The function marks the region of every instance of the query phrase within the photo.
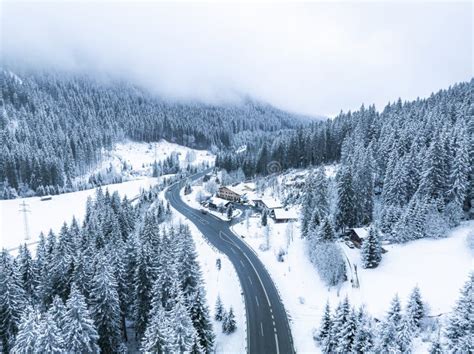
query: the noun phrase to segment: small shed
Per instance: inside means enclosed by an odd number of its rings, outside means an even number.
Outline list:
[[[362,245],[363,240],[367,237],[369,232],[369,228],[353,228],[348,231],[348,235],[349,240],[353,243],[355,247],[360,249]],[[382,253],[386,253],[388,251],[382,247]]]

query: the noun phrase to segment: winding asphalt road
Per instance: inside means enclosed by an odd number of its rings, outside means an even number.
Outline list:
[[[179,193],[185,182],[181,181],[169,187],[165,194],[166,198],[177,211],[194,223],[204,236],[208,239],[210,243],[227,256],[234,265],[240,281],[245,301],[247,324],[247,351],[252,354],[291,353],[295,352],[288,320],[284,307],[277,290],[270,276],[257,256],[251,248],[231,231],[229,222],[223,221],[210,214],[204,214],[184,203],[180,197]],[[191,177],[187,180],[196,180],[210,171],[206,170]]]

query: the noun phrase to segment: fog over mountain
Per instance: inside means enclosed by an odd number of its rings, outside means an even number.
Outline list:
[[[294,112],[315,115],[333,115],[342,110],[356,109],[363,103],[368,105],[375,103],[379,109],[389,101],[394,101],[399,97],[407,100],[426,95],[456,82],[468,80],[472,75],[472,6],[471,2],[447,3],[359,3],[251,4],[117,3],[113,2],[59,3],[3,1],[1,7],[1,60],[10,63],[22,63],[41,68],[58,68],[124,79],[149,88],[161,96],[177,99],[196,99],[213,103],[233,100],[247,95]]]

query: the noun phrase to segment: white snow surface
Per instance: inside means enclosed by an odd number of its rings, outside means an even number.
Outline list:
[[[89,196],[94,197],[96,189],[87,190],[52,196],[52,200],[43,201],[38,197],[8,200],[0,200],[0,248],[5,248],[11,250],[26,242],[28,244],[33,244],[37,242],[40,232],[47,234],[51,228],[54,232],[58,232],[64,222],[70,223],[74,215],[79,222],[82,222],[86,208],[86,201]],[[130,199],[138,195],[142,189],[146,189],[157,183],[157,178],[146,177],[118,184],[107,185],[102,187],[104,191],[108,189],[110,193],[118,191],[122,199],[125,195]],[[30,211],[27,216],[30,239],[25,241],[24,217],[23,213],[19,211],[23,202],[27,204]]]
[[[278,289],[291,319],[291,326],[297,352],[320,352],[312,338],[313,330],[319,326],[325,304],[328,300],[333,308],[347,295],[353,305],[365,305],[369,313],[376,318],[383,319],[393,297],[397,292],[404,306],[414,286],[419,285],[424,302],[428,302],[431,315],[444,314],[451,310],[468,275],[474,268],[473,258],[467,246],[466,237],[474,228],[474,222],[467,222],[450,232],[447,238],[435,240],[431,239],[418,240],[402,245],[383,246],[390,252],[385,254],[379,267],[375,269],[361,269],[359,250],[342,246],[351,263],[358,265],[360,285],[360,289],[353,289],[347,281],[338,292],[336,288],[328,289],[319,277],[307,254],[307,242],[299,237],[299,221],[291,227],[286,224],[276,224],[269,219],[271,250],[263,251],[258,247],[265,242],[264,231],[260,224],[260,218],[249,218],[248,229],[246,220],[232,227],[237,235],[245,235],[245,241],[253,248],[268,270]],[[281,249],[286,249],[288,227],[288,235],[292,230],[293,236],[284,262],[277,262],[277,252]]]
[[[84,216],[87,197],[95,195],[95,189],[81,191],[54,196],[48,201],[42,201],[37,197],[9,200],[0,200],[0,248],[15,249],[22,243],[35,244],[41,231],[47,233],[51,229],[55,232],[59,231],[64,222],[69,223],[74,215],[80,222]],[[92,174],[112,167],[116,171],[121,174],[126,182],[103,186],[104,191],[108,188],[111,193],[118,191],[122,199],[125,195],[130,199],[138,195],[141,189],[147,189],[157,182],[157,178],[151,178],[151,165],[155,160],[155,152],[157,161],[161,161],[170,156],[173,152],[177,153],[182,167],[187,165],[186,156],[190,154],[196,157],[190,164],[196,165],[204,162],[212,165],[215,159],[214,155],[204,150],[196,150],[166,141],[162,139],[158,142],[150,143],[143,143],[128,141],[116,144],[113,150],[105,151],[101,164],[94,170],[78,179],[86,179]],[[25,231],[23,219],[23,213],[19,212],[20,206],[23,201],[28,204],[29,212],[27,216],[30,239],[25,241]],[[123,162],[132,168],[122,172]]]
[[[199,150],[193,149],[163,140],[157,142],[153,142],[147,143],[128,141],[116,144],[113,150],[109,151],[104,151],[104,155],[103,160],[98,168],[94,172],[102,171],[108,168],[112,165],[117,171],[120,171],[124,162],[133,169],[124,173],[132,176],[143,175],[151,175],[152,165],[155,160],[158,162],[163,161],[174,153],[178,154],[178,158],[182,167],[186,167],[188,163],[192,165],[197,165],[201,163],[205,163],[214,164],[215,159],[215,155],[205,150]],[[188,154],[196,157],[191,161],[185,161]]]

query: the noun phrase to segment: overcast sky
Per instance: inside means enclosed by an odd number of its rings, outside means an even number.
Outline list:
[[[433,91],[472,78],[473,62],[473,11],[471,2],[420,2],[416,3],[372,2],[247,4],[133,3],[94,2],[76,3],[23,3],[1,0],[2,47],[2,58],[12,58],[41,66],[49,65],[69,70],[84,70],[126,79],[148,87],[158,94],[176,99],[199,99],[212,102],[231,99],[243,95],[249,95],[288,110],[315,115],[328,115],[374,103],[379,110],[389,101],[427,96]]]

